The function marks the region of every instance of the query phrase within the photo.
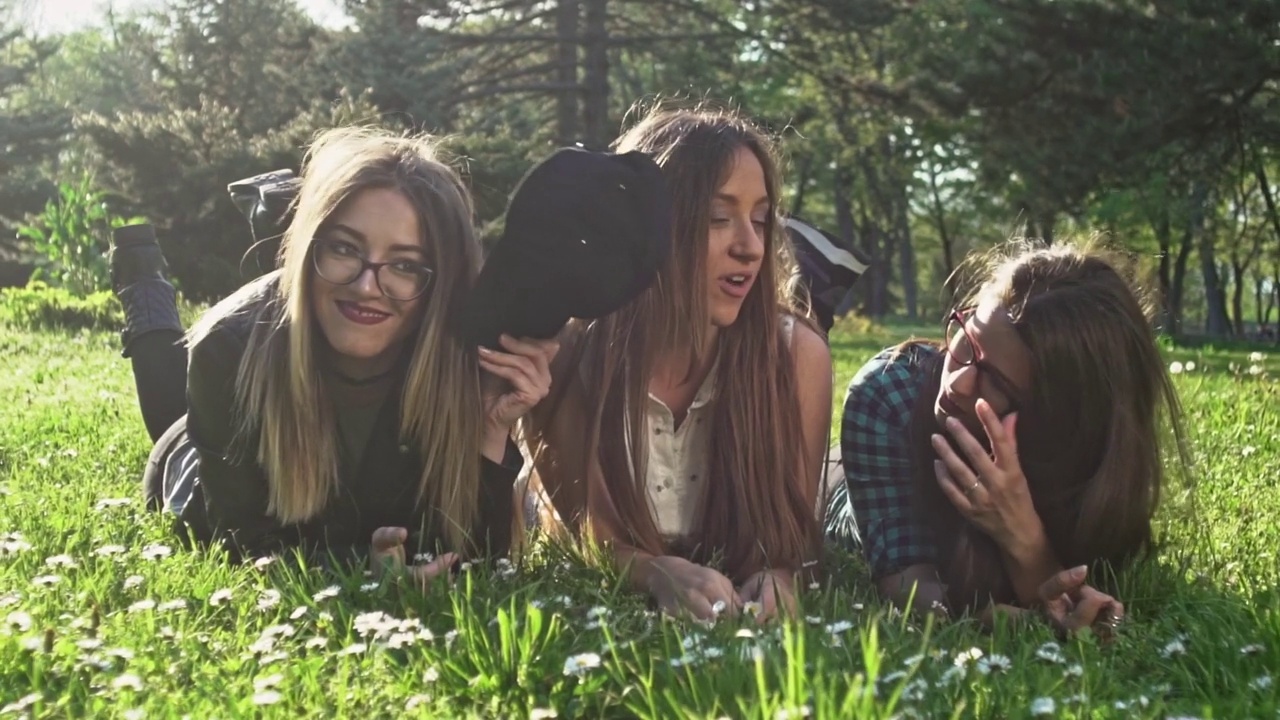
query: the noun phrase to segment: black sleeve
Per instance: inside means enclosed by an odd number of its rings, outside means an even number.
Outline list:
[[[514,482],[523,468],[524,458],[514,441],[508,440],[503,461],[500,465],[482,456],[480,469],[479,520],[476,530],[476,549],[482,554],[499,558],[508,554],[511,547],[512,534]]]
[[[216,328],[191,349],[188,377],[188,434],[200,458],[199,481],[201,498],[193,498],[182,518],[197,529],[196,535],[206,534],[225,545],[234,555],[242,558],[267,555],[298,543],[297,529],[284,527],[267,513],[268,487],[266,475],[252,451],[233,445],[236,428],[234,413],[235,379],[245,347],[245,339],[230,329]]]

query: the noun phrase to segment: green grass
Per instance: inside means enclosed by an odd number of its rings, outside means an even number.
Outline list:
[[[332,579],[286,556],[262,568],[229,566],[220,555],[181,550],[164,518],[143,511],[138,480],[150,447],[134,400],[131,374],[109,333],[53,334],[0,328],[0,569],[0,707],[38,717],[460,716],[527,717],[552,708],[561,717],[799,717],[805,707],[816,717],[1028,717],[1051,698],[1056,717],[1278,717],[1280,687],[1263,679],[1280,675],[1280,491],[1280,421],[1276,356],[1251,364],[1246,351],[1171,351],[1171,358],[1197,367],[1176,377],[1194,430],[1195,484],[1168,493],[1156,560],[1119,578],[1130,619],[1115,642],[1104,645],[1087,635],[1051,648],[1052,632],[1040,625],[983,632],[970,620],[922,627],[875,603],[858,559],[837,554],[835,577],[804,596],[806,621],[761,629],[730,621],[708,628],[658,618],[609,578],[546,546],[515,569],[472,568],[453,590],[371,585],[361,576]],[[835,336],[837,396],[862,359],[909,332],[901,328]],[[584,653],[598,654],[600,666],[566,674],[567,660]]]

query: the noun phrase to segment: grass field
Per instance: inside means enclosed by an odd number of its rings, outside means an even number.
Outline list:
[[[1119,579],[1130,617],[1116,641],[1104,645],[1088,634],[1060,644],[1043,625],[983,632],[970,620],[923,626],[891,613],[873,600],[858,559],[840,554],[834,578],[804,594],[803,621],[761,628],[734,621],[707,628],[658,618],[609,579],[555,549],[543,548],[517,566],[473,567],[454,588],[422,592],[363,578],[326,576],[285,557],[262,567],[230,567],[221,556],[180,550],[165,519],[143,511],[137,482],[150,447],[134,399],[131,376],[112,335],[21,332],[0,325],[0,713],[48,717],[650,717],[1203,717],[1280,718],[1280,413],[1277,357],[1249,358],[1249,351],[1170,350],[1195,443],[1193,485],[1169,489],[1160,522],[1161,549],[1154,560]],[[908,334],[902,328],[834,337],[838,404],[845,383],[866,356]]]

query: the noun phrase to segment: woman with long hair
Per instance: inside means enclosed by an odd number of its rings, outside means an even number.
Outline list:
[[[976,289],[948,315],[945,345],[912,341],[877,354],[853,378],[845,400],[841,443],[848,493],[865,554],[882,595],[902,605],[911,596],[919,608],[981,610],[1002,605],[1047,608],[1056,624],[1071,630],[1122,617],[1123,604],[1084,582],[1090,567],[1122,568],[1152,544],[1151,522],[1165,481],[1164,440],[1171,439],[1185,462],[1179,403],[1156,342],[1149,307],[1126,261],[1090,243],[1040,247],[1021,242],[992,255],[977,275]]]
[[[513,423],[547,393],[556,342],[503,339],[504,352],[465,346],[448,328],[478,269],[480,258],[469,195],[457,173],[440,159],[436,140],[347,127],[319,136],[304,160],[296,211],[281,240],[281,268],[249,283],[205,313],[188,334],[189,368],[182,377],[181,329],[153,233],[143,226],[119,231],[114,256],[115,284],[127,312],[126,353],[132,358],[147,424],[156,443],[144,484],[150,504],[166,506],[199,541],[219,540],[235,557],[258,556],[297,546],[317,559],[374,557],[403,563],[406,548],[445,553],[416,572],[425,579],[450,566],[460,554],[504,553],[511,541],[512,487],[523,461],[509,434]],[[176,405],[154,388],[185,384],[187,402]]]
[[[821,546],[819,481],[830,419],[831,361],[825,341],[795,306],[788,286],[793,266],[778,218],[778,173],[770,144],[762,132],[728,111],[656,109],[615,142],[618,153],[639,149],[660,165],[673,197],[672,251],[653,286],[623,309],[600,321],[572,324],[562,336],[564,348],[553,371],[558,393],[532,413],[529,438],[537,479],[559,518],[576,532],[601,544],[635,589],[649,594],[666,612],[687,612],[704,620],[758,602],[762,618],[793,604],[795,577],[817,563]]]

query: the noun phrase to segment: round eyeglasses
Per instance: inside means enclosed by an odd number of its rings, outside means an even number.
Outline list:
[[[378,263],[370,262],[353,243],[335,239],[317,239],[314,244],[313,263],[317,274],[326,281],[338,285],[347,285],[353,283],[369,269],[374,271],[375,280],[382,293],[390,299],[400,301],[411,301],[421,296],[429,289],[434,270],[418,262],[401,259]]]

